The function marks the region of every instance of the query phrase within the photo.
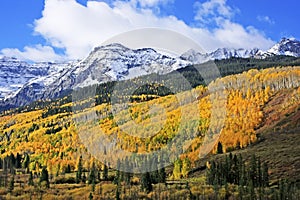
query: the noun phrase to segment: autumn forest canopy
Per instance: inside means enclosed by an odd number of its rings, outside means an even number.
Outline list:
[[[10,184],[18,177],[23,184],[30,182],[28,191],[38,191],[38,188],[50,188],[57,184],[75,184],[79,188],[70,188],[79,194],[90,195],[99,198],[107,198],[112,195],[113,199],[122,198],[147,197],[155,199],[172,199],[173,188],[181,198],[199,199],[216,198],[225,199],[243,197],[247,199],[254,199],[260,195],[265,195],[263,199],[283,199],[296,199],[297,196],[282,197],[288,190],[292,194],[300,195],[297,187],[289,182],[289,177],[280,177],[272,175],[274,168],[258,156],[242,156],[234,152],[250,149],[260,142],[268,130],[279,131],[278,126],[271,127],[272,121],[280,120],[281,116],[292,120],[282,122],[282,125],[299,127],[300,77],[300,60],[292,57],[278,56],[263,60],[235,58],[215,62],[220,72],[221,77],[208,83],[205,82],[198,69],[210,68],[211,63],[188,67],[166,75],[158,76],[154,74],[129,80],[137,85],[142,85],[129,94],[125,86],[118,95],[118,104],[111,104],[117,82],[110,82],[74,91],[63,97],[52,101],[38,101],[22,108],[3,110],[0,119],[0,188],[11,188],[0,190],[0,194],[13,193],[15,183]],[[161,150],[155,159],[160,166],[153,166],[153,160],[138,156]],[[189,82],[187,87],[180,85],[174,78],[179,73]],[[210,158],[201,170],[199,156],[204,154]],[[276,100],[275,105],[279,105],[275,111],[266,111],[271,103]],[[141,174],[134,170],[149,166],[149,172]],[[98,144],[100,150],[91,153],[90,148]],[[119,149],[129,153],[115,156]],[[206,171],[195,177],[197,170]],[[23,192],[24,197],[29,197],[30,192]],[[169,189],[160,183],[170,184]],[[111,166],[118,166],[121,171],[116,170]],[[50,199],[52,193],[44,193]],[[114,144],[113,148],[108,148],[108,144]],[[121,85],[129,85],[124,80]],[[287,94],[283,99],[280,94]],[[150,82],[155,79],[155,83]],[[72,94],[77,96],[72,98]],[[125,101],[126,106],[122,106]],[[272,116],[272,120],[267,120]],[[299,182],[299,177],[295,179]],[[102,190],[107,192],[107,196]]]

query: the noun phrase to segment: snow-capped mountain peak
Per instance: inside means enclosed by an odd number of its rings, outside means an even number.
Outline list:
[[[210,53],[203,53],[197,52],[194,50],[190,50],[183,54],[182,54],[180,58],[194,63],[202,63],[210,60],[214,60],[227,59],[234,57],[245,58],[247,58],[251,57],[263,59],[271,56],[280,55],[291,56],[296,57],[300,57],[300,41],[299,41],[294,38],[283,38],[280,42],[276,44],[268,50],[266,51],[261,50],[256,48],[248,50],[246,49],[241,48],[237,49],[227,48],[220,48]]]
[[[294,38],[283,38],[279,43],[275,44],[272,48],[267,51],[267,53],[278,55],[285,55],[289,56],[300,57],[300,42]]]
[[[133,49],[128,48],[120,44],[115,43],[109,45],[97,47],[90,53],[88,57],[79,63],[75,68],[73,72],[76,78],[75,82],[75,87],[83,87],[89,84],[81,81],[84,79],[94,83],[100,83],[115,80],[121,80],[128,79],[139,76],[151,73],[158,73],[163,74],[185,66],[190,63],[179,59],[170,57],[159,53],[155,50],[151,48]]]
[[[253,57],[258,51],[259,50],[255,48],[255,49],[250,50],[239,48],[241,49],[225,48],[218,48],[217,50],[210,53],[201,53],[196,51],[192,49],[181,55],[181,59],[189,61],[195,63],[202,63],[211,60],[215,60],[228,59],[234,57],[238,57],[242,58]]]

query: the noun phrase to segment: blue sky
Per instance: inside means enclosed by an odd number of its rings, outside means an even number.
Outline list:
[[[242,0],[131,0],[124,1],[112,0],[101,1],[73,0],[2,0],[0,10],[0,55],[13,56],[26,60],[40,61],[51,60],[67,60],[85,57],[91,49],[113,36],[121,33],[139,28],[150,27],[167,28],[188,36],[200,44],[205,50],[210,51],[220,47],[228,47],[237,48],[241,47],[250,48],[258,47],[263,49],[267,49],[283,37],[294,37],[300,40],[300,29],[299,24],[300,14],[299,10],[300,4],[297,0],[276,1],[272,0],[254,0],[250,1]]]

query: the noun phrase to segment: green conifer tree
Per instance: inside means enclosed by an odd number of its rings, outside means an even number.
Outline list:
[[[33,175],[31,171],[30,170],[29,176],[28,185],[30,186],[34,186]]]
[[[151,190],[152,192],[152,186],[150,173],[149,172],[145,172],[147,173],[142,174],[141,181],[141,189],[146,192],[149,193]]]
[[[11,178],[10,182],[9,183],[8,190],[10,194],[14,189],[14,182],[15,184],[14,178],[14,174]]]
[[[82,160],[82,156],[80,156],[77,167],[76,177],[76,181],[78,184],[81,180],[82,182],[82,173],[83,169]]]
[[[41,173],[40,180],[39,179],[40,184],[43,183],[45,183],[46,188],[49,188],[50,187],[49,176],[47,168],[44,166],[42,169]]]

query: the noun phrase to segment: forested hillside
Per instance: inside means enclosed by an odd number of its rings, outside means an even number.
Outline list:
[[[182,195],[201,196],[194,186],[195,180],[188,179],[192,169],[199,167],[199,156],[206,152],[202,147],[206,140],[208,134],[220,134],[208,155],[221,154],[241,149],[247,149],[258,143],[265,133],[271,120],[278,120],[266,106],[284,92],[289,91],[286,99],[278,102],[278,109],[293,108],[297,115],[289,121],[282,122],[282,127],[278,125],[273,129],[287,127],[294,122],[299,128],[300,72],[300,67],[280,67],[264,69],[252,69],[245,72],[245,66],[251,68],[251,59],[247,65],[241,67],[241,74],[227,76],[216,80],[207,85],[200,85],[190,90],[174,95],[161,85],[150,85],[130,97],[129,109],[114,111],[108,101],[110,92],[106,92],[103,88],[111,89],[110,83],[105,84],[96,92],[96,97],[89,99],[78,99],[74,103],[67,97],[54,102],[44,104],[37,102],[35,108],[28,107],[21,110],[5,111],[0,119],[0,127],[1,177],[0,186],[7,188],[13,181],[11,191],[3,189],[0,194],[6,195],[8,191],[13,194],[14,186],[24,188],[31,179],[31,189],[21,191],[19,195],[33,195],[30,191],[40,194],[39,187],[57,187],[50,185],[69,182],[76,185],[69,186],[79,195],[90,190],[85,187],[85,181],[94,187],[89,194],[99,197],[105,192],[96,192],[101,186],[116,197],[121,195],[121,188],[125,191],[123,195],[146,195],[153,190],[158,191],[159,183],[168,180],[185,180]],[[99,138],[117,138],[116,147],[131,152],[138,154],[149,152],[161,149],[168,145],[179,134],[183,134],[182,139],[184,143],[189,142],[190,146],[177,146],[168,150],[173,149],[180,153],[179,159],[175,161],[174,168],[168,168],[167,172],[161,172],[166,177],[161,179],[151,179],[155,188],[144,182],[144,175],[122,174],[123,179],[119,179],[120,173],[110,169],[90,154],[87,147]],[[220,189],[231,184],[228,195],[238,197],[239,192],[233,188],[237,180],[230,179],[224,182],[222,177],[211,178],[211,174],[220,172],[210,171],[206,181],[196,176],[196,180],[203,185],[214,185]],[[126,194],[130,189],[119,183],[124,181],[130,184],[142,185],[142,194],[133,192]],[[253,188],[268,187],[266,180],[259,185],[253,174],[253,181],[245,182],[241,186],[252,184]],[[78,126],[74,120],[89,116],[95,112],[98,119],[88,120]],[[218,189],[208,186],[202,186],[207,187],[203,195],[204,199],[213,194]],[[260,164],[265,177],[273,173],[265,169],[266,165]],[[150,112],[157,105],[161,107],[162,111]],[[15,184],[14,176],[19,177],[20,187]],[[166,197],[173,192],[167,190],[163,192]],[[110,182],[106,185],[101,181],[113,181],[117,184]],[[82,140],[82,132],[87,133],[86,137]],[[251,195],[255,195],[257,191],[253,189]],[[224,68],[223,75],[229,73]],[[142,126],[132,126],[133,122]],[[210,164],[209,169],[213,169],[214,164]],[[156,198],[153,192],[151,198]],[[251,167],[246,164],[244,168]],[[224,120],[219,119],[224,115]],[[46,180],[45,185],[40,185]],[[112,155],[107,152],[108,157]]]

